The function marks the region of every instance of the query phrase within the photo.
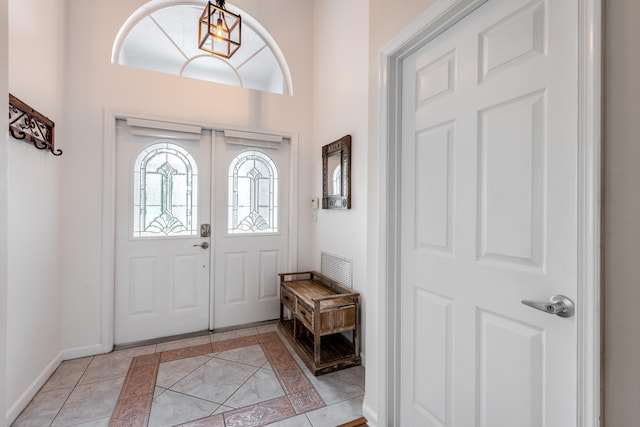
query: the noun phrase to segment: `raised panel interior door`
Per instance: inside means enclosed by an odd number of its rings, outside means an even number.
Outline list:
[[[285,140],[277,146],[235,140],[233,144],[220,133],[216,138],[215,221],[214,270],[213,329],[275,319],[279,317],[279,285],[278,274],[287,270],[289,256],[288,252],[289,220],[289,142]]]
[[[210,223],[210,189],[211,133],[207,131],[200,133],[159,132],[155,129],[128,125],[126,121],[117,121],[116,237],[115,335],[115,344],[121,344],[209,329],[210,280],[210,237],[200,237],[200,225]]]
[[[492,0],[404,60],[402,89],[401,242],[401,425],[408,427],[476,426],[481,427],[576,426],[577,325],[575,317],[564,318],[527,307],[520,300],[548,301],[551,296],[561,294],[577,300],[577,176],[578,152],[577,39],[578,1]]]

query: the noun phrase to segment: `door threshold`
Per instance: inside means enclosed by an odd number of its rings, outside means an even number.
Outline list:
[[[174,341],[200,337],[249,328],[256,327],[265,326],[278,323],[278,319],[270,320],[239,325],[230,326],[221,328],[217,328],[213,330],[205,330],[157,338],[146,340],[138,341],[130,343],[115,345],[113,351],[123,350],[140,347],[159,344]]]

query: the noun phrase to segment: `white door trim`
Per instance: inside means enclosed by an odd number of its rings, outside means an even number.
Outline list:
[[[199,126],[203,129],[215,131],[231,130],[241,132],[250,132],[282,135],[282,137],[290,140],[289,165],[290,169],[289,244],[288,271],[296,271],[298,261],[297,257],[298,251],[298,150],[299,137],[297,133],[261,129],[257,128],[244,128],[212,123],[202,123],[168,119],[142,114],[105,110],[103,117],[103,171],[102,194],[102,251],[101,294],[101,348],[104,353],[112,351],[114,345],[115,305],[115,242],[116,152],[116,120],[131,118]],[[213,274],[213,264],[211,264],[211,274]]]
[[[380,107],[378,159],[379,169],[378,195],[379,199],[379,265],[377,278],[379,325],[378,335],[380,352],[378,389],[379,403],[377,417],[378,425],[399,426],[398,405],[399,393],[399,288],[399,232],[400,204],[399,200],[400,122],[402,62],[404,58],[455,24],[488,0],[439,0],[380,51],[380,82],[379,93]],[[578,358],[577,387],[578,427],[595,427],[600,425],[600,385],[601,381],[600,346],[601,342],[600,255],[601,157],[601,76],[602,0],[579,0],[579,113],[578,240]]]

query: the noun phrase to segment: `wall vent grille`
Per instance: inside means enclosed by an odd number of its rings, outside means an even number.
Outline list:
[[[352,279],[352,260],[322,251],[321,254],[321,273],[326,276],[344,286],[349,288],[353,288]]]

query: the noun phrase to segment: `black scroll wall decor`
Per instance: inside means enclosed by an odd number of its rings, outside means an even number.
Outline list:
[[[9,130],[12,137],[19,140],[24,140],[30,142],[37,148],[41,150],[49,150],[53,155],[58,156],[62,155],[62,150],[54,148],[54,122],[38,112],[25,103],[9,93]]]

